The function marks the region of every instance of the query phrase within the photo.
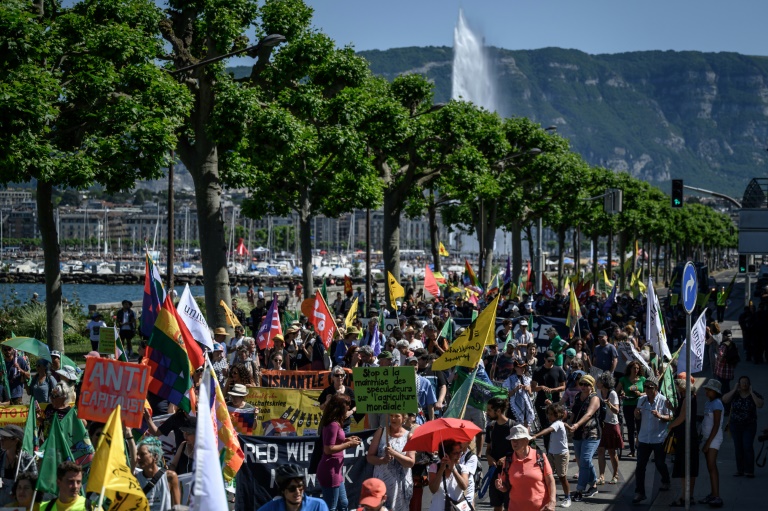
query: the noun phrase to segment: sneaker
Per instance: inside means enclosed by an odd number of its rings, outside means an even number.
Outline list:
[[[563,508],[567,508],[571,506],[572,501],[570,497],[566,497],[559,502],[558,506]]]
[[[703,498],[704,499],[699,500],[699,503],[704,504],[709,504],[712,499],[713,501],[714,497],[710,494]]]
[[[598,494],[598,490],[596,486],[597,485],[594,485],[587,488],[583,495],[586,498],[592,497]]]
[[[575,492],[571,497],[570,501],[571,500],[574,502],[582,502],[583,500],[583,496],[581,492]]]
[[[719,508],[723,506],[724,504],[723,500],[719,497],[714,497],[708,502],[709,506],[715,508]]]
[[[642,494],[635,494],[633,499],[632,502],[633,504],[637,504],[647,499],[646,495]]]

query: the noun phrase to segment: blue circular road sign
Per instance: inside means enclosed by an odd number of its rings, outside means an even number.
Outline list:
[[[692,313],[696,305],[698,289],[696,271],[694,266],[690,261],[684,267],[681,290],[682,296],[682,300],[684,308],[688,314]]]

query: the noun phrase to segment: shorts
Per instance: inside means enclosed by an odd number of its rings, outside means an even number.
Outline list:
[[[724,434],[723,436],[722,430],[720,430],[710,444],[710,449],[714,449],[719,451],[721,446],[723,442]],[[709,437],[709,433],[705,434],[702,430],[701,439],[702,440],[701,444],[702,448],[706,443],[706,442]]]
[[[509,501],[509,491],[503,492],[496,488],[494,482],[490,482],[488,489],[489,505],[492,507],[502,507],[507,510]]]
[[[484,432],[487,424],[485,412],[468,405],[465,410],[464,419],[470,421],[477,426]]]
[[[548,459],[553,471],[554,475],[560,478],[568,476],[569,453],[557,454],[548,453],[547,455]]]

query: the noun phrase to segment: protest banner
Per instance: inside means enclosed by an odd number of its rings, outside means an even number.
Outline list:
[[[705,350],[706,346],[705,342],[706,338],[706,309],[699,317],[691,330],[691,363],[689,368],[686,356],[686,347],[687,339],[683,342],[679,351],[679,357],[677,365],[679,371],[684,371],[690,375],[698,373],[703,370],[703,363]]]
[[[121,406],[121,418],[124,425],[133,428],[140,428],[142,423],[144,406],[149,384],[149,367],[144,365],[101,358],[87,357],[86,364],[78,406],[78,418],[106,423],[111,412],[119,405]]]
[[[320,390],[324,389],[332,384],[332,378],[331,371],[294,371],[272,370],[261,370],[261,386],[275,388],[314,389]],[[350,369],[345,369],[348,375],[345,384],[351,388],[354,388],[354,381],[350,377],[352,373]]]
[[[12,424],[16,424],[23,427],[25,425],[28,414],[29,407],[25,405],[10,405],[6,406],[0,406],[0,427]]]
[[[242,416],[233,418],[234,429],[245,430],[250,426],[254,435],[273,437],[298,436],[312,435],[316,434],[322,413],[318,401],[321,391],[304,389],[251,387],[245,401],[259,408],[259,412],[253,420],[242,412]],[[362,424],[352,422],[352,430],[362,430]],[[255,423],[251,426],[247,423],[251,420]]]
[[[397,318],[384,318],[384,335],[388,337],[390,336],[395,328],[399,327],[399,322]]]
[[[103,327],[99,329],[99,339],[98,350],[100,354],[115,355],[115,329],[111,327]]]
[[[418,413],[417,392],[414,367],[410,366],[391,367],[368,367],[356,368],[352,370],[356,385],[356,408],[359,413]]]
[[[288,464],[294,464],[307,472],[315,444],[317,440],[317,436],[270,438],[240,435],[241,446],[245,454],[245,460],[236,477],[236,490],[235,511],[250,511],[258,508],[279,495],[274,476],[277,467]],[[355,434],[362,440],[361,445],[345,450],[343,472],[350,510],[358,507],[360,489],[364,480],[371,477],[373,468],[366,462],[366,454],[371,442],[375,430],[366,430]],[[321,490],[315,474],[307,474],[306,479],[305,494],[315,497],[321,497]]]

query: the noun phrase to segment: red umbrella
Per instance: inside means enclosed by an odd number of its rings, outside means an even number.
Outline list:
[[[417,428],[404,447],[403,451],[415,451],[432,452],[437,451],[440,443],[446,440],[454,440],[458,442],[469,442],[483,430],[470,421],[460,419],[446,418],[441,418],[431,421],[429,421]]]

